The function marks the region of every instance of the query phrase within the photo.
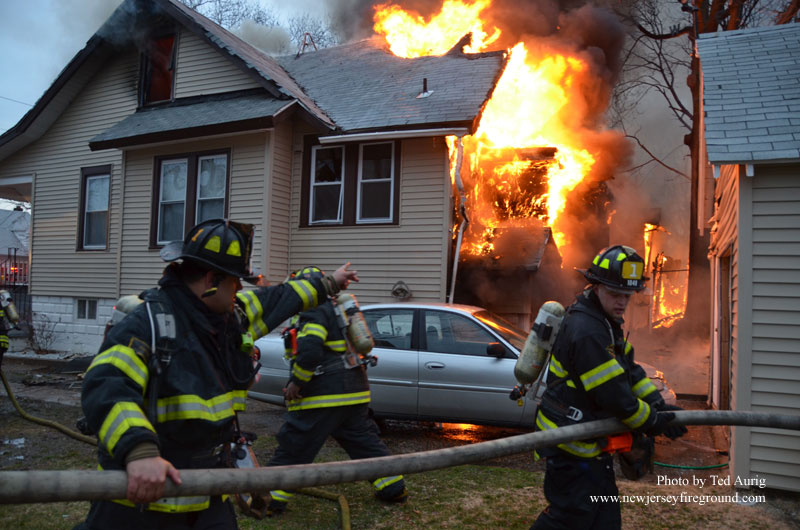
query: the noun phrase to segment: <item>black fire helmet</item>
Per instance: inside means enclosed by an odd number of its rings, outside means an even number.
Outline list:
[[[645,282],[650,279],[644,276],[645,262],[632,247],[620,245],[614,245],[601,250],[594,259],[589,269],[578,269],[591,284],[603,284],[613,289],[625,292],[639,292],[645,288]]]

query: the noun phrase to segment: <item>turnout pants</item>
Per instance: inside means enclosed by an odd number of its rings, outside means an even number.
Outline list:
[[[354,405],[287,412],[286,420],[276,437],[280,445],[267,466],[295,465],[312,463],[328,436],[332,436],[347,453],[352,460],[385,456],[389,456],[390,452],[379,436],[379,430],[375,422],[368,417],[368,404]],[[379,491],[382,497],[391,498],[401,493],[406,485],[401,477]]]
[[[607,455],[594,459],[580,459],[557,455],[547,458],[544,486],[544,492],[549,504],[531,527],[531,530],[556,529],[621,529],[621,515],[612,457]],[[613,499],[601,497],[593,501],[591,496],[614,496]]]
[[[220,496],[212,496],[209,508],[201,511],[178,513],[166,513],[154,511],[142,510],[108,501],[100,501],[92,502],[89,514],[85,522],[77,526],[72,530],[238,530],[235,511],[230,500],[222,501]]]

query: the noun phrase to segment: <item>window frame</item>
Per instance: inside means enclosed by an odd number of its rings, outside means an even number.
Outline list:
[[[301,200],[299,222],[299,227],[319,229],[326,227],[371,226],[386,226],[399,225],[400,213],[399,203],[401,174],[400,167],[402,154],[401,145],[401,140],[395,139],[367,142],[348,142],[332,145],[321,145],[317,135],[305,135],[304,142],[301,187]],[[392,195],[391,204],[392,219],[375,221],[371,219],[363,220],[358,220],[358,209],[360,205],[359,194],[359,175],[361,164],[361,144],[390,143],[394,144],[392,150],[394,159],[392,165],[393,179],[391,191]],[[340,222],[320,222],[310,223],[311,207],[311,185],[312,151],[315,146],[327,147],[344,146],[344,169],[342,207],[342,218]]]
[[[79,320],[96,321],[98,314],[98,300],[93,298],[77,298],[75,307],[76,307],[75,319]],[[85,315],[81,317],[81,306],[83,302]],[[94,316],[92,317],[89,316],[92,305],[94,310]]]
[[[346,175],[346,150],[344,145],[341,144],[337,145],[316,145],[311,148],[311,160],[309,168],[309,201],[307,222],[309,226],[328,225],[341,225],[343,222],[344,198],[344,194]],[[327,186],[331,184],[327,183],[315,183],[315,175],[311,175],[311,168],[316,168],[316,156],[318,151],[324,149],[341,149],[341,169],[340,167],[341,178],[339,184],[339,200],[338,211],[336,220],[323,220],[313,221],[315,190],[315,186]]]
[[[380,141],[359,143],[358,171],[357,175],[356,192],[357,197],[356,212],[356,224],[365,224],[390,223],[394,218],[394,194],[395,196],[394,182],[396,173],[395,168],[395,147],[396,141]],[[378,145],[384,145],[388,143],[391,147],[391,153],[390,174],[388,180],[390,188],[389,201],[389,217],[361,219],[362,189],[362,185],[364,184],[363,173],[364,160],[363,155],[365,146]],[[388,179],[369,179],[369,183],[385,182]]]
[[[111,196],[113,179],[112,176],[112,165],[104,165],[100,166],[81,167],[80,203],[76,242],[76,251],[86,251],[90,252],[107,251],[109,247],[109,238],[111,218]],[[87,246],[85,243],[86,216],[87,212],[88,190],[87,186],[90,179],[99,177],[108,177],[108,192],[106,216],[106,225],[105,242],[102,246],[98,245],[93,245]]]
[[[175,87],[177,64],[177,56],[180,37],[180,32],[175,28],[162,28],[161,30],[157,30],[147,37],[146,41],[148,45],[157,40],[172,36],[173,40],[171,55],[168,63],[171,74],[170,87],[170,95],[168,99],[148,101],[146,96],[148,92],[151,79],[148,75],[151,62],[151,58],[145,50],[140,55],[140,62],[138,81],[138,104],[140,108],[172,102],[175,98]]]
[[[168,241],[158,240],[161,214],[161,175],[163,163],[183,159],[187,160],[186,193],[184,199],[184,224],[182,232],[182,236],[186,234],[190,228],[196,224],[199,188],[198,183],[199,160],[203,158],[224,155],[226,159],[225,190],[223,201],[223,217],[227,218],[229,214],[232,156],[231,148],[217,149],[164,155],[153,157],[153,170],[150,229],[150,249],[158,249],[164,246]]]

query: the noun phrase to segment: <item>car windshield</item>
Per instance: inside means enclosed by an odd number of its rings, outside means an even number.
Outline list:
[[[485,310],[474,312],[473,316],[490,327],[516,348],[521,351],[528,336],[513,324],[497,315]]]

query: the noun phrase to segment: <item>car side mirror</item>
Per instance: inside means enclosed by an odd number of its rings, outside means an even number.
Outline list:
[[[488,344],[486,349],[487,355],[497,358],[504,358],[506,355],[506,349],[501,343],[497,342],[493,342]]]

